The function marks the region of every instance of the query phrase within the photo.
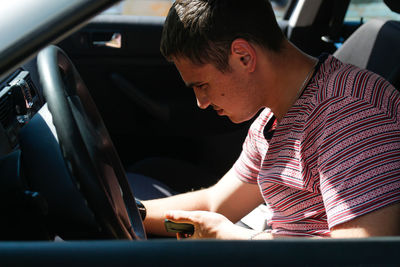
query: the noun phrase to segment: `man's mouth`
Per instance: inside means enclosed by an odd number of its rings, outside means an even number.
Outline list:
[[[224,110],[217,106],[213,105],[213,108],[219,116],[222,116],[224,111]]]
[[[215,109],[215,110],[219,116],[222,116],[223,115],[223,111],[225,110],[221,109]]]

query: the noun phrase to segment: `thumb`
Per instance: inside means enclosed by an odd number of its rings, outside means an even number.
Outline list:
[[[194,222],[192,214],[192,212],[179,210],[171,210],[166,212],[165,211],[164,217],[172,221],[184,223],[191,223],[193,224]]]

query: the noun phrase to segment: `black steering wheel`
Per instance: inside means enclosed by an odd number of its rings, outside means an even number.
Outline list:
[[[82,79],[71,61],[61,49],[55,46],[49,46],[40,52],[37,59],[38,63],[38,70],[48,107],[53,119],[53,123],[56,129],[58,140],[66,163],[75,183],[83,195],[89,207],[93,212],[102,234],[108,238],[123,239],[146,239],[143,223],[132,192],[126,178],[126,174],[101,117]]]

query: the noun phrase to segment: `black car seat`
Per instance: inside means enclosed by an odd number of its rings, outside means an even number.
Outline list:
[[[400,90],[400,21],[388,20],[381,20],[375,19],[367,22],[358,28],[343,44],[333,55],[345,63],[350,63],[359,67],[370,70],[380,75],[385,78]],[[393,11],[400,14],[400,0],[384,0],[385,4]]]

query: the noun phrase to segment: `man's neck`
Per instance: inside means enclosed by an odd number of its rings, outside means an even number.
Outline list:
[[[302,52],[289,42],[286,42],[281,52],[267,56],[264,63],[266,67],[264,70],[269,73],[260,76],[263,81],[265,93],[265,106],[270,108],[278,120],[279,122],[294,104],[301,94],[312,75],[317,59],[314,58]]]

